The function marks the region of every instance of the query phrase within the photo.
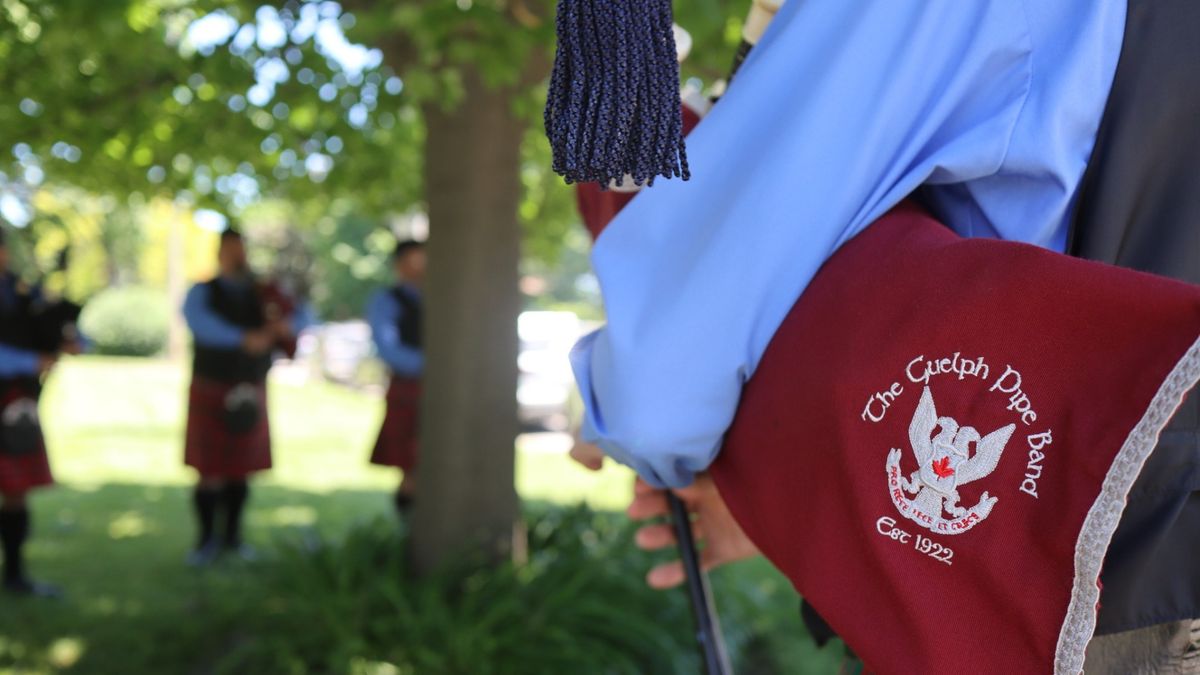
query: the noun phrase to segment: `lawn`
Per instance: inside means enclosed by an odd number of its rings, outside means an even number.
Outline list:
[[[263,551],[266,561],[250,566],[227,565],[198,573],[182,564],[193,535],[187,501],[191,472],[180,463],[186,375],[182,368],[165,362],[84,357],[63,362],[48,384],[41,410],[58,486],[38,492],[33,500],[35,537],[29,549],[30,566],[37,576],[63,585],[68,595],[62,601],[0,600],[0,673],[213,673],[221,655],[238,648],[242,624],[261,623],[255,591],[270,570],[271,553],[278,543],[338,538],[368,522],[391,521],[389,494],[396,481],[395,473],[366,463],[382,409],[380,397],[319,382],[299,382],[293,377],[273,380],[271,394],[275,468],[256,483],[247,521],[247,538]],[[518,441],[518,491],[528,503],[569,505],[584,502],[599,510],[618,510],[629,496],[630,473],[614,465],[595,475],[576,468],[563,454],[563,438],[534,434]],[[827,650],[818,654],[788,610],[777,631],[798,636],[786,672],[826,672],[836,658]],[[760,561],[727,572],[749,577],[775,608],[794,607],[795,599],[785,581]]]

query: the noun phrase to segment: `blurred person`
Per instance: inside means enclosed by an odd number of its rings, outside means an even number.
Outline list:
[[[67,303],[48,302],[39,287],[27,284],[10,270],[10,255],[4,232],[0,229],[0,493],[3,501],[0,507],[0,545],[3,549],[3,589],[10,593],[39,596],[56,596],[60,592],[56,587],[34,581],[26,574],[23,552],[32,527],[27,495],[34,488],[52,485],[53,480],[38,413],[38,404],[44,380],[63,353],[79,353],[82,341],[72,325],[79,309]]]
[[[422,289],[425,277],[426,259],[424,244],[413,239],[397,243],[392,256],[395,285],[375,292],[367,306],[367,318],[377,351],[391,373],[386,399],[386,412],[370,461],[374,464],[399,468],[403,474],[394,499],[397,510],[402,514],[410,507],[416,492],[419,439],[418,426],[422,375],[424,367],[423,340],[423,304]]]
[[[266,380],[275,352],[293,353],[297,331],[303,328],[303,311],[275,285],[257,280],[249,268],[243,236],[232,228],[220,234],[217,277],[189,289],[182,311],[194,339],[194,357],[188,399],[188,416],[185,441],[185,462],[200,474],[192,499],[199,531],[195,547],[188,557],[188,563],[198,567],[214,562],[222,553],[232,553],[244,559],[253,558],[253,550],[244,544],[242,534],[243,511],[249,495],[248,478],[253,474],[270,468],[272,464]]]

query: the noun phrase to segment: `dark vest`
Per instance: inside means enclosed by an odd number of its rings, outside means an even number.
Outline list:
[[[401,306],[401,312],[397,327],[401,341],[404,345],[417,349],[423,348],[423,305],[419,296],[403,285],[398,285],[392,289],[392,295]]]
[[[206,378],[226,382],[263,382],[271,365],[271,354],[256,356],[249,355],[239,348],[226,349],[210,347],[196,344],[194,348],[193,374]],[[266,320],[263,300],[256,285],[248,283],[238,287],[220,283],[215,279],[206,284],[208,290],[209,308],[224,320],[245,330],[256,330],[265,326]]]
[[[1193,0],[1129,0],[1125,37],[1115,80],[1081,189],[1067,251],[1074,255],[1200,284],[1200,38],[1200,3]],[[1133,489],[1104,564],[1097,634],[1107,634],[1158,623],[1200,617],[1200,391],[1192,391],[1162,436]]]
[[[0,343],[16,348],[34,351],[45,351],[38,349],[37,331],[34,320],[34,302],[32,294],[19,291],[20,282],[14,274],[6,273],[0,281],[0,287],[8,287],[4,292],[6,299],[0,299]],[[35,395],[40,392],[40,379],[34,375],[24,377],[0,378],[0,389],[7,389],[14,386],[19,386],[25,391]]]
[[[33,335],[28,320],[31,313],[31,299],[29,294],[19,292],[19,281],[13,273],[6,273],[0,280],[0,293],[4,293],[0,298],[0,343],[10,346],[25,349],[33,349]]]
[[[8,301],[0,300],[0,342],[8,346],[35,352],[45,352],[54,351],[40,344],[40,325],[38,325],[38,307],[33,293],[20,289],[20,282],[14,274],[6,273],[3,282],[8,288]],[[34,375],[29,376],[0,378],[0,390],[5,390],[15,387],[30,395],[40,394],[42,389],[41,379]]]

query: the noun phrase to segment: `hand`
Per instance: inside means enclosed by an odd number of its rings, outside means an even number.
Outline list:
[[[602,469],[605,454],[599,446],[583,441],[577,434],[573,446],[571,449],[569,455],[572,459],[584,467],[592,471],[598,471]]]
[[[38,371],[39,375],[46,375],[54,366],[57,362],[58,358],[55,354],[40,354],[38,358]]]
[[[286,318],[276,319],[269,322],[268,329],[277,341],[288,340],[294,336],[294,325],[293,321],[290,317]]]
[[[243,350],[252,355],[260,355],[269,352],[273,347],[275,340],[273,335],[267,330],[246,331],[243,336],[242,344]]]
[[[707,571],[721,565],[760,555],[757,547],[750,541],[727,508],[712,479],[706,474],[700,474],[692,485],[672,491],[681,498],[695,517],[692,521],[693,536],[703,547],[700,554],[702,568]],[[665,491],[654,488],[640,479],[635,481],[634,498],[627,511],[630,518],[639,520],[670,515]],[[656,550],[677,545],[671,523],[645,525],[636,532],[635,543],[644,550]],[[656,566],[646,576],[648,586],[659,589],[671,588],[685,582],[685,572],[681,561],[676,560]]]

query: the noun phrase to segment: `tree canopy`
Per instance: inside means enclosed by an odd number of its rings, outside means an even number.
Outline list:
[[[164,195],[235,212],[266,196],[299,200],[350,197],[363,215],[397,212],[421,206],[422,105],[455,106],[462,97],[461,66],[476,66],[489,85],[520,85],[525,94],[512,103],[529,122],[522,181],[526,194],[520,210],[523,221],[543,225],[554,235],[538,241],[533,250],[547,253],[573,216],[560,181],[549,175],[540,123],[543,78],[553,53],[552,3],[544,0],[414,0],[398,3],[369,0],[285,2],[278,6],[238,0],[8,0],[0,11],[0,82],[10,103],[0,107],[0,128],[13,156],[2,181],[9,192],[24,196],[46,181],[69,184],[95,193]],[[680,19],[697,38],[689,71],[715,78],[726,64],[738,21],[726,17],[731,8],[716,0],[680,3]]]
[[[36,231],[40,258],[52,259],[78,236],[94,244],[89,268],[110,271],[130,262],[129,237],[140,237],[133,248],[161,246],[177,258],[166,286],[181,294],[178,256],[196,208],[214,209],[240,220],[252,218],[275,261],[287,260],[320,273],[314,297],[334,317],[355,314],[365,289],[385,278],[390,219],[427,213],[431,231],[426,363],[421,444],[438,448],[420,469],[428,498],[419,501],[412,521],[421,570],[473,540],[490,546],[510,537],[517,512],[513,479],[519,263],[522,257],[548,277],[565,270],[581,271],[587,238],[579,235],[572,191],[553,173],[540,119],[555,34],[552,0],[297,0],[268,4],[244,0],[3,0],[0,4],[0,85],[10,98],[0,108],[0,133],[13,158],[0,163],[0,218]],[[684,77],[719,78],[729,65],[748,0],[680,0],[675,18],[695,39]],[[565,241],[574,245],[568,266],[552,266]],[[297,253],[296,236],[305,241],[314,260]]]

